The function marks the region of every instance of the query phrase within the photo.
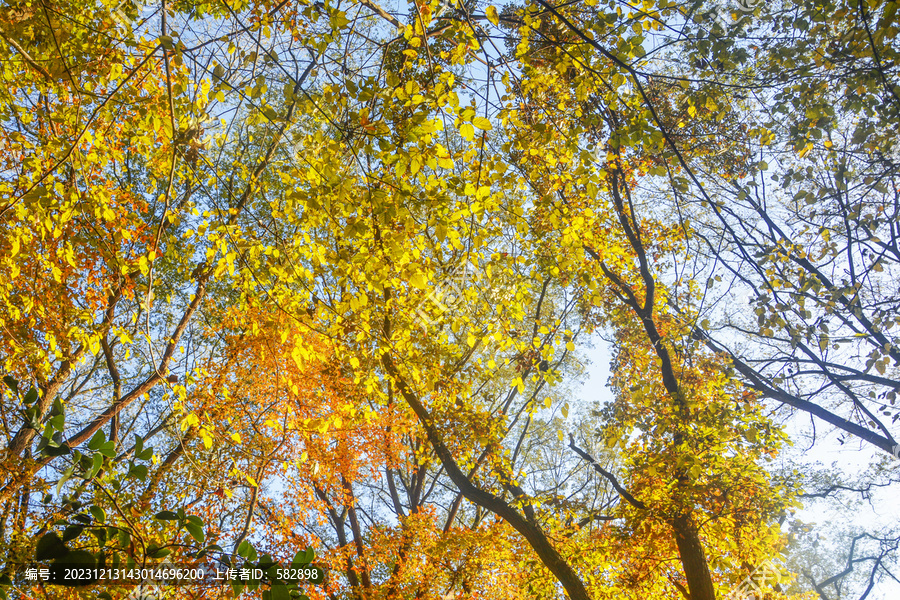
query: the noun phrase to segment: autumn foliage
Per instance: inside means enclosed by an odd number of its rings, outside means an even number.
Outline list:
[[[137,581],[83,581],[60,586],[26,576],[25,568],[67,564],[93,569],[155,567],[261,569],[267,579],[165,586],[164,597],[205,598],[225,594],[277,599],[431,600],[528,598],[698,600],[735,598],[764,571],[758,592],[768,600],[820,598],[850,572],[821,583],[794,568],[795,540],[788,532],[809,480],[780,462],[800,430],[800,413],[884,454],[896,447],[898,241],[895,131],[900,113],[895,70],[896,3],[783,3],[724,14],[707,2],[578,3],[352,2],[35,0],[0,6],[3,87],[0,114],[0,407],[5,447],[0,464],[0,590],[11,597],[109,598],[142,594]],[[612,354],[609,380],[575,393],[600,339]],[[323,569],[315,582],[283,581],[275,568]],[[896,558],[887,535],[868,589]]]

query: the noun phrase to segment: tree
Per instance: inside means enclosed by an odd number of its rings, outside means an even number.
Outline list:
[[[10,376],[2,402],[8,440],[0,499],[15,539],[5,540],[7,563],[74,552],[89,562],[212,558],[255,565],[310,560],[309,547],[335,576],[310,596],[366,599],[459,594],[487,597],[679,597],[710,600],[731,590],[768,559],[778,559],[787,540],[778,527],[795,504],[796,475],[775,475],[765,467],[786,438],[767,410],[771,400],[810,412],[886,450],[894,440],[872,411],[891,384],[886,258],[866,262],[851,290],[833,275],[858,248],[890,254],[889,188],[870,208],[822,181],[809,197],[794,191],[814,180],[798,167],[777,174],[793,195],[774,207],[756,179],[767,168],[756,155],[775,139],[791,141],[801,163],[814,130],[837,131],[862,110],[872,111],[851,152],[826,154],[840,184],[863,158],[871,126],[891,125],[892,109],[848,99],[826,129],[829,100],[872,81],[890,95],[892,10],[886,5],[842,10],[825,27],[816,4],[755,9],[759,25],[743,17],[708,24],[701,4],[645,3],[642,8],[535,2],[503,7],[416,2],[401,14],[366,0],[355,3],[194,2],[76,7],[45,1],[3,12],[0,33],[14,60],[5,63],[5,196],[0,200],[5,367]],[[578,344],[598,330],[614,339],[613,402],[592,412],[569,405],[561,384],[578,376]],[[828,358],[830,317],[878,351],[862,366]],[[813,96],[792,86],[810,73],[833,67],[815,58],[846,42],[852,75],[823,76]],[[752,288],[759,318],[753,329],[710,302],[741,293]],[[813,104],[800,120],[783,125],[765,111],[788,111],[794,103]],[[867,149],[891,177],[890,137]],[[741,338],[776,348],[774,363],[738,346]],[[851,401],[851,412],[816,401],[833,388]],[[732,292],[718,286],[721,269],[733,276]],[[813,196],[824,201],[807,210],[793,203]],[[760,83],[766,91],[751,99],[746,88]],[[806,364],[783,377],[780,367]]]

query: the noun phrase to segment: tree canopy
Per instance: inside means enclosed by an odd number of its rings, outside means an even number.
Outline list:
[[[845,514],[841,524],[807,522],[809,512],[875,501],[900,486],[900,350],[895,327],[900,321],[900,95],[897,2],[667,0],[550,2],[319,0],[27,0],[0,5],[0,144],[0,388],[4,449],[0,459],[0,592],[21,598],[215,597],[219,594],[315,600],[474,599],[829,600],[886,597],[900,585],[898,526]],[[204,567],[266,573],[221,582],[139,585],[142,577],[102,577],[104,570]],[[89,569],[93,577],[48,583],[25,569],[50,565]],[[610,352],[609,379],[578,391],[599,345]],[[835,459],[856,475],[818,468],[802,455],[832,452],[837,444],[849,450]],[[306,582],[280,574],[288,567],[319,573]],[[849,447],[869,452],[860,469]]]

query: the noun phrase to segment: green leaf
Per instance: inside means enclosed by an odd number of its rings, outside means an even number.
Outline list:
[[[291,597],[290,592],[288,587],[284,585],[273,585],[271,588],[269,598],[272,600],[292,600]]]
[[[105,544],[110,531],[115,532],[115,528],[108,528],[99,527],[91,529],[91,532],[96,538],[100,547],[101,547]]]
[[[96,522],[100,523],[104,523],[106,520],[106,515],[104,510],[100,507],[95,505],[96,506],[91,506],[89,510],[91,514],[94,518]]]
[[[101,454],[109,458],[116,458],[115,443],[116,442],[110,441],[101,445],[98,450]]]
[[[93,567],[96,563],[96,557],[90,552],[83,550],[73,550],[66,554],[64,560],[66,564],[78,565],[80,567]]]
[[[61,444],[63,445],[57,446],[48,445],[42,449],[42,454],[49,457],[55,457],[65,455],[71,453],[71,448],[66,444]]]
[[[198,516],[194,515],[191,515],[186,517],[186,521],[189,522],[193,523],[198,526],[202,527],[204,524],[203,519]]]
[[[105,433],[101,430],[98,430],[88,443],[88,448],[95,451],[99,449],[106,441]]]
[[[89,471],[85,476],[86,479],[90,479],[96,476],[99,472],[102,467],[103,463],[103,456],[98,453],[93,455],[93,462]]]
[[[14,378],[8,375],[3,377],[4,382],[15,395],[18,395],[18,381]]]
[[[64,423],[65,417],[63,404],[61,398],[57,397],[54,401],[49,415],[53,418],[60,418],[62,423]],[[62,432],[62,425],[56,428]]]
[[[148,467],[144,465],[132,465],[129,470],[127,477],[135,477],[143,482],[145,480],[148,474]]]
[[[150,545],[147,550],[147,556],[151,558],[161,558],[171,554],[172,550],[167,548],[161,548],[154,545]]]
[[[57,484],[56,489],[56,493],[58,497],[60,495],[61,489],[64,484],[73,474],[75,469],[75,464],[63,473],[63,474]]]
[[[144,449],[140,452],[135,454],[135,457],[139,460],[151,460],[153,453],[153,447],[149,447]]]
[[[65,419],[65,415],[59,414],[50,418],[47,423],[49,427],[53,430],[60,432],[64,431]]]
[[[268,554],[264,554],[260,559],[257,565],[260,569],[267,570],[277,565],[276,561]]]
[[[184,527],[194,540],[195,540],[199,543],[203,543],[205,540],[205,535],[202,527],[197,525],[197,524],[189,521],[184,524]]]
[[[258,555],[255,549],[249,541],[245,540],[238,546],[237,554],[240,556],[247,559],[248,561],[252,562],[256,561]]]
[[[177,514],[171,511],[165,510],[155,514],[155,518],[159,520],[177,520],[178,518]]]
[[[301,550],[296,553],[292,561],[292,565],[297,567],[310,564],[314,560],[315,556],[314,550],[312,548],[308,548],[305,550]]]
[[[120,548],[125,549],[129,547],[131,539],[131,534],[129,530],[125,529],[119,529],[117,533],[117,541]]]
[[[24,396],[23,400],[26,405],[30,405],[34,403],[38,398],[38,391],[33,386]]]
[[[36,544],[35,558],[39,561],[50,560],[62,557],[68,554],[69,550],[56,533],[52,532],[44,535]]]
[[[62,542],[66,542],[76,538],[83,532],[84,526],[82,525],[71,525],[64,530],[62,538]]]

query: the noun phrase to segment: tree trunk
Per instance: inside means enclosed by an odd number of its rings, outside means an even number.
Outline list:
[[[674,518],[671,523],[674,530],[676,541],[689,590],[691,600],[716,600],[715,592],[704,551],[696,525],[688,512]]]

